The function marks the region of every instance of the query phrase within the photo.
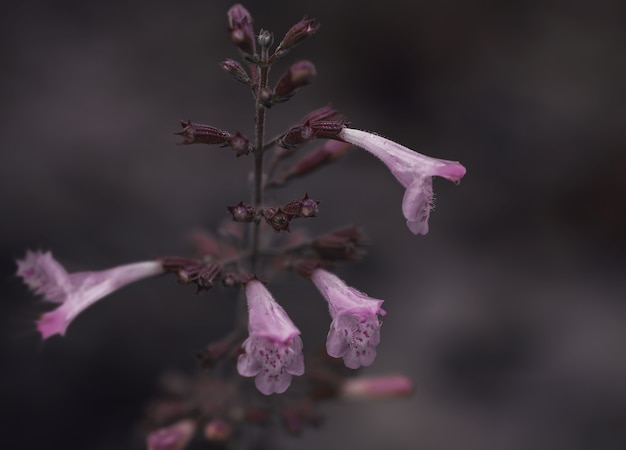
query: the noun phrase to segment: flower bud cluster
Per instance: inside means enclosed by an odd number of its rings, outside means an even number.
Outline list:
[[[277,208],[273,207],[263,209],[262,214],[266,222],[277,232],[284,230],[289,232],[289,224],[292,219],[297,218],[310,218],[317,217],[319,201],[309,198],[307,193],[303,198],[298,200],[294,200],[283,205]]]

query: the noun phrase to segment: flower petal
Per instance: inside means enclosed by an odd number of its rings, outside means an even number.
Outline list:
[[[404,196],[402,206],[403,214],[407,221],[407,225],[413,234],[427,234],[429,230],[428,223],[429,214],[432,207],[433,196],[432,189],[432,177],[417,178],[406,190]]]
[[[348,340],[346,336],[345,330],[337,328],[334,320],[330,328],[327,338],[326,347],[328,355],[335,358],[339,358],[343,357],[350,348]]]
[[[62,303],[65,297],[71,289],[69,277],[63,266],[55,260],[50,252],[43,253],[39,251],[33,252],[27,251],[25,258],[22,260],[17,260],[18,268],[17,275],[23,278],[23,280],[34,292],[43,296],[46,300],[57,303]]]
[[[36,323],[39,332],[44,340],[56,334],[64,335],[69,324],[66,320],[65,313],[62,308],[56,308],[53,312],[44,313]]]

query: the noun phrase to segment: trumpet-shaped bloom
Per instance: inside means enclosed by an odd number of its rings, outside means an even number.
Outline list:
[[[160,262],[148,261],[119,266],[106,270],[95,272],[81,272],[68,274],[64,267],[53,258],[51,253],[34,252],[28,251],[24,259],[17,261],[18,269],[17,274],[35,293],[43,296],[45,300],[61,305],[51,312],[43,314],[37,322],[37,328],[44,339],[56,334],[64,335],[69,324],[83,311],[97,301],[118,289],[133,282],[165,272]]]
[[[466,174],[466,168],[458,162],[428,157],[380,136],[367,132],[348,128],[344,128],[338,136],[345,141],[363,148],[377,157],[387,166],[395,177],[406,189],[402,205],[403,214],[407,221],[407,225],[413,234],[428,234],[428,218],[433,205],[432,176],[440,176],[456,183]]]
[[[368,366],[372,364],[376,356],[376,347],[380,340],[380,328],[381,324],[376,314],[385,315],[385,311],[380,308],[383,300],[375,299],[347,285],[335,275],[319,268],[312,271],[311,280],[328,302],[332,321],[328,335],[326,347],[329,355],[337,358],[342,357],[346,366],[353,369],[363,366]]]
[[[292,374],[298,376],[304,374],[304,362],[300,332],[290,319],[282,307],[275,301],[270,293],[258,279],[252,279],[246,283],[245,288],[249,314],[249,336],[243,344],[244,354],[239,356],[237,367],[240,375],[248,377],[256,376],[255,383],[258,390],[264,394],[282,393],[290,386]]]

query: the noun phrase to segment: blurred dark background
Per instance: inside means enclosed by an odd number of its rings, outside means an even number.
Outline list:
[[[274,77],[291,62],[304,57],[317,64],[318,80],[288,103],[271,109],[267,130],[271,136],[329,100],[358,128],[375,131],[432,156],[461,161],[469,172],[459,187],[436,179],[437,202],[428,236],[413,236],[405,226],[400,207],[403,190],[386,168],[364,151],[355,150],[321,176],[298,180],[291,191],[273,191],[277,203],[307,193],[322,201],[320,216],[311,226],[322,231],[350,222],[364,226],[373,244],[365,262],[338,270],[347,282],[387,302],[378,360],[365,374],[406,373],[417,386],[410,399],[328,405],[325,425],[296,439],[283,438],[285,448],[504,449],[626,449],[626,92],[626,4],[622,1],[383,1],[248,1],[256,26],[273,31],[278,38],[305,13],[319,20],[322,29],[277,67]],[[179,119],[190,119],[252,136],[252,101],[248,92],[219,70],[219,61],[237,55],[227,38],[225,14],[230,2],[141,0],[100,2],[29,0],[3,3],[0,19],[0,146],[2,153],[0,168],[0,309],[0,433],[3,449],[109,449],[142,448],[138,426],[163,370],[195,371],[193,350],[229,331],[236,293],[218,289],[203,297],[167,278],[132,285],[88,310],[70,327],[66,337],[41,342],[32,323],[43,308],[13,274],[26,249],[51,249],[70,271],[100,269],[164,254],[191,254],[188,233],[195,228],[216,229],[225,215],[225,207],[248,197],[247,175],[252,162],[217,148],[175,146]],[[306,349],[323,343],[328,325],[324,303],[308,284],[295,280],[271,289],[302,330]]]

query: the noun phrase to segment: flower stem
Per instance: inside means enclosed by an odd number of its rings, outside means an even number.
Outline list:
[[[268,83],[269,67],[267,63],[268,55],[268,51],[267,47],[262,47],[261,52],[261,60],[258,67],[259,75],[259,83],[257,89],[255,122],[256,140],[254,152],[254,182],[253,203],[255,210],[259,209],[263,200],[263,160],[264,146],[265,116],[266,108],[261,101],[259,93],[266,88]],[[257,218],[252,226],[252,234],[250,254],[250,267],[251,273],[255,271],[259,253],[260,218]]]

